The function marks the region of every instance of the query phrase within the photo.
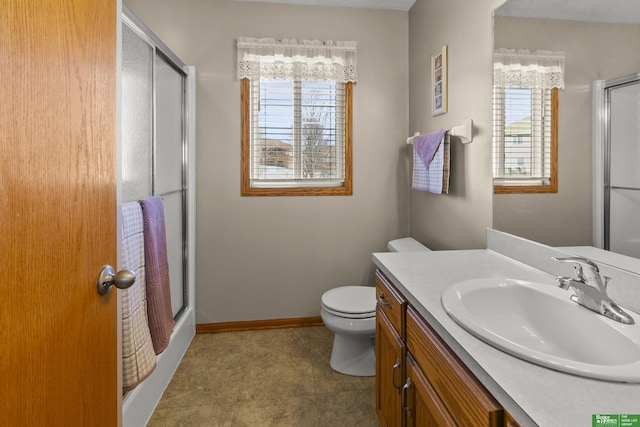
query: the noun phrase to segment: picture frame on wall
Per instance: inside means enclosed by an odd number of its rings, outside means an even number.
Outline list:
[[[432,84],[431,88],[433,117],[446,113],[448,108],[447,101],[447,47],[445,44],[439,51],[431,56],[431,78]]]

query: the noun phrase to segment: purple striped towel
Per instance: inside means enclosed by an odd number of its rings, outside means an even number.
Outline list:
[[[168,346],[175,323],[172,312],[169,277],[165,224],[163,202],[160,197],[151,197],[138,202],[142,205],[143,215],[144,240],[145,248],[145,268],[147,299],[147,308],[149,320],[149,326],[155,351],[158,355]]]

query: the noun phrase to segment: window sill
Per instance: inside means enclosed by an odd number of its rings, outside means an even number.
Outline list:
[[[343,186],[341,187],[306,187],[284,188],[242,188],[241,196],[348,196],[352,195],[352,190],[350,186]]]
[[[504,186],[494,185],[494,194],[524,194],[547,193],[557,193],[558,191],[557,185],[552,184],[550,185],[543,185],[521,186],[514,185],[508,186]]]

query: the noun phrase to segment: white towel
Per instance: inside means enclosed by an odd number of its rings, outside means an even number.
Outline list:
[[[414,149],[413,162],[413,175],[412,188],[416,190],[427,191],[436,194],[448,194],[449,187],[450,153],[450,135],[447,133],[442,136],[443,139],[438,148],[428,168],[426,166]]]
[[[123,391],[128,391],[134,388],[152,373],[156,365],[156,357],[151,338],[147,316],[143,224],[142,210],[138,202],[133,202],[121,205],[122,225],[122,248],[119,269],[130,269],[136,274],[136,280],[131,287],[122,291],[123,364]]]

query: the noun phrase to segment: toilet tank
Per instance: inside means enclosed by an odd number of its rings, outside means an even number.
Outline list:
[[[394,252],[412,252],[431,251],[431,250],[414,239],[410,237],[405,238],[397,239],[388,242],[387,246],[389,251]]]

